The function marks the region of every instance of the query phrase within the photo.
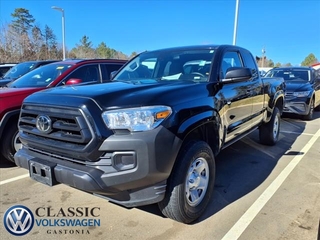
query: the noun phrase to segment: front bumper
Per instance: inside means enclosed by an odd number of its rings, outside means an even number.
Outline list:
[[[181,145],[181,140],[164,127],[160,126],[154,130],[143,132],[110,136],[103,142],[99,149],[103,154],[99,161],[93,162],[73,161],[69,161],[60,156],[55,155],[34,149],[24,147],[15,154],[15,161],[18,166],[28,169],[32,178],[45,184],[52,185],[56,183],[63,183],[78,189],[108,198],[109,200],[128,207],[150,204],[161,201],[164,197],[166,186],[166,181],[170,174],[178,151]],[[49,169],[48,174],[44,169]]]
[[[310,99],[304,98],[297,98],[293,99],[289,99],[291,100],[285,99],[285,105],[283,111],[283,112],[288,113],[292,113],[300,115],[306,115],[309,113],[310,109]]]

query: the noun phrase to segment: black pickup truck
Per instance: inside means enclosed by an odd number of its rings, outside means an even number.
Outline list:
[[[284,103],[284,82],[282,78],[269,78],[261,79],[254,58],[248,50],[236,46],[222,45],[203,46],[205,45],[165,49],[141,53],[120,69],[111,82],[94,86],[79,86],[54,88],[33,94],[25,99],[21,111],[19,121],[20,139],[24,147],[15,154],[15,161],[18,166],[29,169],[31,178],[35,180],[51,186],[57,183],[62,183],[107,199],[127,207],[132,207],[156,203],[164,215],[180,222],[189,223],[195,220],[204,212],[213,192],[215,176],[215,157],[221,150],[259,128],[261,143],[271,145],[276,143],[279,135],[280,119]]]

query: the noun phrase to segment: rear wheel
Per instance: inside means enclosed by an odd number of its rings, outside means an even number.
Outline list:
[[[2,142],[0,147],[1,153],[4,157],[6,159],[12,162],[14,162],[14,154],[20,149],[22,145],[19,139],[18,129],[17,124],[15,121],[13,124],[6,126],[6,128],[3,134],[3,138],[1,142]]]
[[[280,128],[280,112],[278,108],[276,107],[275,107],[271,118],[269,122],[264,124],[260,126],[259,131],[259,138],[261,143],[267,145],[273,145],[278,141]]]
[[[215,163],[212,151],[208,144],[202,141],[193,141],[183,147],[178,157],[173,170],[168,181],[167,190],[164,199],[158,203],[159,208],[165,216],[180,222],[186,223],[190,223],[200,217],[209,203],[214,188],[215,170]]]

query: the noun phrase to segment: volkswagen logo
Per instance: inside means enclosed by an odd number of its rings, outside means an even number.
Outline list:
[[[43,133],[49,133],[52,129],[51,125],[52,123],[51,119],[47,116],[43,115],[39,115],[36,119],[36,126],[39,131]]]
[[[5,213],[4,218],[4,225],[7,231],[12,234],[16,236],[21,236],[26,234],[33,228],[34,222],[34,218],[32,213],[31,210],[24,206],[20,205],[10,207]]]

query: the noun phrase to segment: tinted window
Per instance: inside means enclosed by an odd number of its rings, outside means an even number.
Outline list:
[[[0,77],[1,77],[12,67],[7,66],[9,67],[0,67]]]
[[[100,83],[100,78],[99,69],[98,65],[95,64],[91,65],[83,66],[76,70],[68,76],[66,81],[73,78],[74,79],[80,79],[82,83],[83,82],[95,82],[99,81]]]
[[[110,80],[110,74],[114,71],[116,71],[120,69],[122,65],[116,64],[100,64],[102,73],[102,77],[103,81],[107,81]]]

